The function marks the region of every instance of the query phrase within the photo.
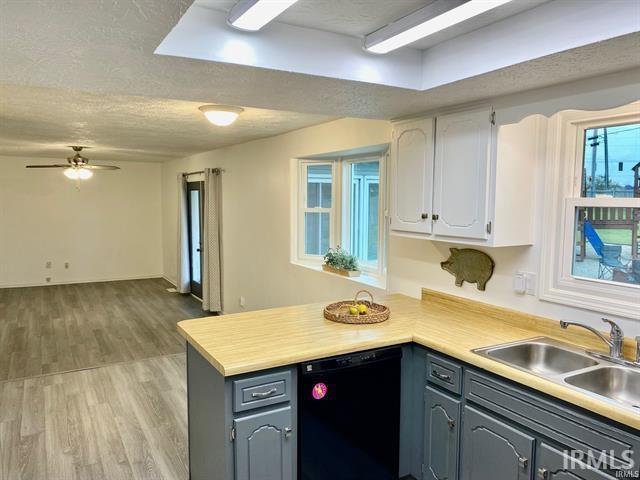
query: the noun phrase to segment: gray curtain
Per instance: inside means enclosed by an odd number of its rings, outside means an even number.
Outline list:
[[[205,168],[204,173],[204,222],[203,231],[204,235],[202,288],[203,292],[203,310],[217,312],[223,312],[222,277],[222,208],[221,173],[219,169]]]
[[[188,233],[188,227],[187,182],[185,177],[182,173],[178,173],[178,216],[177,267],[177,280],[176,288],[179,293],[190,293],[190,271],[189,256]]]

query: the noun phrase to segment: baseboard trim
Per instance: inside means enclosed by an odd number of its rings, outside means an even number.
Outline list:
[[[136,276],[112,277],[108,277],[97,279],[86,279],[57,282],[40,282],[17,284],[0,284],[0,289],[10,288],[33,287],[57,285],[68,285],[75,284],[94,283],[118,281],[137,280],[160,278],[166,278],[160,273],[156,274]]]
[[[161,277],[162,278],[166,281],[170,283],[174,288],[177,288],[177,284],[176,280],[170,278],[163,274]]]

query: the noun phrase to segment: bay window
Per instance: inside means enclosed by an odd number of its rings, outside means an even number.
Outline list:
[[[384,154],[362,156],[340,157],[319,160],[311,159],[296,160],[297,167],[296,212],[297,221],[295,239],[295,262],[312,265],[320,265],[329,248],[341,247],[358,258],[360,270],[372,276],[384,276],[384,164]]]

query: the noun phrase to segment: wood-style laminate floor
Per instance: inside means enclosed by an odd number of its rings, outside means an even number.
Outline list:
[[[180,320],[205,316],[198,301],[187,295],[172,294],[165,290],[172,285],[162,279],[139,280],[22,288],[0,289],[0,381],[74,370],[184,352],[184,342],[176,330],[176,323]]]
[[[188,475],[186,387],[185,374],[185,354],[176,354],[86,370],[0,382],[0,480],[117,480],[121,479],[186,480]]]
[[[184,342],[175,329],[179,320],[205,316],[198,301],[189,296],[166,292],[169,283],[161,279],[10,289],[0,289],[0,480],[186,480],[188,476],[186,382]]]

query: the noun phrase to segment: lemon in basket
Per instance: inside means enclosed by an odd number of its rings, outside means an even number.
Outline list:
[[[357,310],[360,315],[364,315],[368,313],[368,307],[364,304],[359,304]]]
[[[359,314],[359,310],[358,307],[354,306],[350,306],[349,309],[349,313],[352,315],[357,315]]]

